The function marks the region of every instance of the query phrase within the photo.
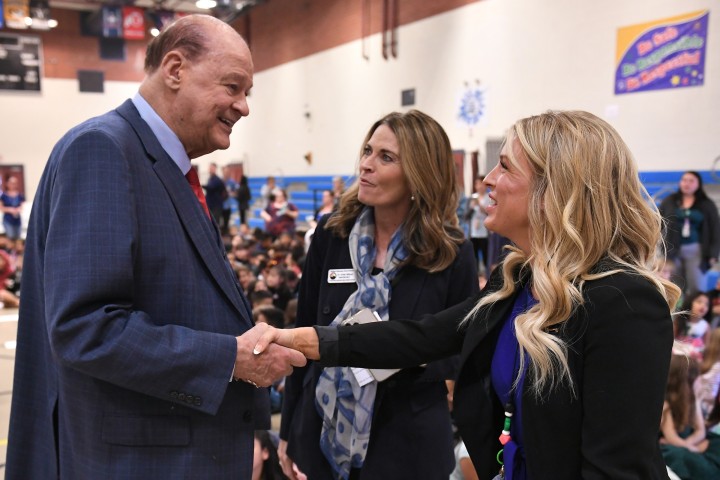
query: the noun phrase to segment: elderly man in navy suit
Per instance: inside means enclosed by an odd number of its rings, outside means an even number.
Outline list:
[[[225,257],[218,228],[209,217],[190,159],[230,146],[230,135],[236,122],[249,113],[246,96],[252,85],[253,66],[248,46],[234,29],[213,17],[197,15],[181,18],[150,43],[145,63],[146,76],[136,96],[115,110],[81,124],[66,134],[54,148],[36,193],[27,239],[7,461],[7,479],[149,479],[154,478],[251,479],[256,386],[266,386],[306,362],[300,353],[278,346],[257,356],[252,351],[262,328],[253,328],[250,307]]]

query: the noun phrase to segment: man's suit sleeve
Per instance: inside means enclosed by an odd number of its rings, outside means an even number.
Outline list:
[[[44,277],[48,333],[54,354],[60,364],[101,380],[132,390],[169,400],[168,393],[181,384],[187,391],[202,394],[202,404],[187,405],[209,413],[215,413],[223,398],[234,363],[237,346],[233,336],[201,331],[164,322],[152,322],[147,313],[134,309],[136,254],[140,248],[158,248],[158,245],[143,245],[140,222],[135,213],[136,202],[127,159],[123,155],[123,148],[106,133],[91,131],[80,136],[55,153],[57,164],[54,173],[47,214]],[[164,248],[172,249],[176,239],[172,239]]]

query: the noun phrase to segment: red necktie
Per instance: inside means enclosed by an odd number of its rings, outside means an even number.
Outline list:
[[[210,217],[210,213],[208,208],[206,202],[203,190],[200,184],[197,172],[192,166],[186,175],[185,175],[195,195],[199,201],[203,208],[207,216]]]

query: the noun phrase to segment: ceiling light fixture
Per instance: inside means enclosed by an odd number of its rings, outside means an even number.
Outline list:
[[[197,8],[204,9],[211,9],[215,7],[216,7],[217,3],[215,0],[197,0],[195,4]]]

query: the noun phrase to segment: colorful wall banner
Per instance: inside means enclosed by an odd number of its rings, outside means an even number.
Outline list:
[[[122,29],[122,8],[113,6],[102,6],[102,36],[106,38],[122,38],[123,34]]]
[[[137,7],[122,7],[123,21],[123,27],[122,25],[123,38],[129,40],[140,40],[145,38],[145,32],[144,9]]]
[[[3,8],[6,26],[10,28],[21,29],[27,29],[28,27],[24,19],[29,16],[29,6],[27,0],[3,0],[4,8]]]
[[[153,11],[148,11],[147,13],[150,19],[156,28],[161,31],[168,25],[174,21],[178,19],[187,15],[187,13],[183,12],[177,12],[161,10],[157,10]]]
[[[32,21],[30,28],[42,30],[49,30],[50,28],[49,22],[51,18],[49,2],[46,0],[30,0],[29,7],[30,17]]]
[[[615,81],[615,94],[623,94],[662,89],[667,89],[703,85],[704,79],[705,51],[708,27],[709,11],[704,10],[637,25],[619,28],[617,34],[616,70]]]
[[[0,29],[4,28],[4,9],[3,2],[4,1],[0,0]]]

